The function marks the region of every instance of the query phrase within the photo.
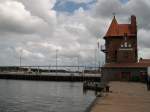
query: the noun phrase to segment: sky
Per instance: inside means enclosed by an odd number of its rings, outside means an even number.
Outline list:
[[[104,62],[105,55],[97,49],[97,42],[99,42],[101,46],[105,43],[103,38],[110,24],[113,17],[114,12],[119,23],[130,23],[129,18],[133,14],[137,17],[138,33],[138,56],[145,58],[150,58],[150,43],[149,45],[150,39],[150,21],[149,23],[150,17],[150,0],[0,0],[0,62],[0,66],[6,66],[19,65],[19,57],[22,56],[22,65],[55,65],[56,57],[56,51],[57,49],[58,60],[58,64],[63,65],[77,65],[77,60],[79,57],[79,65],[94,65],[96,60],[97,65],[105,63]]]

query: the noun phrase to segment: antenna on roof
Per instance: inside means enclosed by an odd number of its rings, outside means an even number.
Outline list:
[[[112,13],[115,18],[116,14],[116,13],[114,12]]]

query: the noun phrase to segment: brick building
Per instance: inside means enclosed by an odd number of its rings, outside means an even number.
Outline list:
[[[140,59],[139,63],[138,60],[137,41],[137,27],[136,18],[133,14],[131,17],[131,23],[127,24],[119,24],[116,19],[114,15],[114,17],[111,23],[109,28],[104,37],[105,41],[105,45],[103,46],[101,46],[101,51],[103,51],[104,52],[106,57],[105,60],[106,64],[102,67],[102,73],[105,78],[105,79],[114,80],[144,80],[145,75],[147,71],[147,67],[150,66],[150,60],[146,59]]]

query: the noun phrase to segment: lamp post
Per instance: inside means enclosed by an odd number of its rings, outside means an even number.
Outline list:
[[[96,71],[96,64],[97,58],[96,60],[97,56],[96,55],[97,49],[95,47],[95,51],[94,49],[95,53],[94,52],[95,57],[95,73]]]
[[[20,64],[19,64],[21,68],[21,62],[22,58],[20,54],[19,61]]]
[[[75,57],[76,65],[78,73],[79,73],[79,55]]]
[[[20,52],[19,63],[21,69],[22,61],[22,50],[21,48]]]
[[[77,60],[78,68],[78,73],[79,71],[79,56],[77,56]]]
[[[57,69],[58,61],[57,63],[58,53],[58,49],[56,49],[56,76],[57,74]]]

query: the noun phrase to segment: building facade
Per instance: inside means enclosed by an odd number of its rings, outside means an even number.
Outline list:
[[[119,24],[117,21],[115,15],[104,37],[105,41],[105,45],[103,46],[101,46],[101,51],[105,53],[105,63],[106,63],[102,68],[102,74],[105,79],[110,80],[136,80],[134,79],[144,80],[147,72],[147,67],[150,66],[150,61],[147,63],[144,62],[146,61],[142,61],[143,59],[140,60],[140,62],[138,62],[138,53],[137,46],[138,48],[137,41],[137,29],[136,16],[132,15],[131,16],[131,22],[128,24]]]
[[[137,54],[137,33],[136,18],[133,14],[131,17],[131,23],[129,24],[118,24],[117,19],[116,21],[115,15],[108,30],[105,36],[104,35],[105,43],[105,44],[102,50],[106,55],[106,63],[122,63],[137,62],[138,55]]]

